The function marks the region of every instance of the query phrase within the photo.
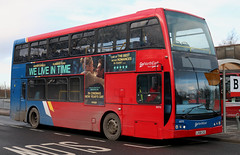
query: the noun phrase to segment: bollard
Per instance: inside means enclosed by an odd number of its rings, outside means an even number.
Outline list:
[[[237,127],[239,131],[240,129],[240,124],[239,117],[239,113],[237,113],[236,115]]]

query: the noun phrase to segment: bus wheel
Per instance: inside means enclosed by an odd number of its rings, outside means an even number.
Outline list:
[[[28,115],[29,118],[29,122],[32,128],[37,128],[39,126],[40,120],[40,116],[38,110],[36,108],[32,108],[29,113],[29,117]]]
[[[110,113],[104,118],[103,125],[103,131],[105,136],[110,140],[116,140],[120,137],[121,133],[121,125],[119,117],[115,114],[114,113]]]

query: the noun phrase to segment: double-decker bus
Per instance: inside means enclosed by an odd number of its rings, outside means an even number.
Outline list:
[[[159,8],[146,10],[120,17],[84,25],[48,33],[17,40],[14,43],[11,83],[11,117],[16,120],[28,122],[35,129],[41,124],[45,125],[101,132],[110,140],[117,140],[121,135],[154,139],[164,139],[200,136],[222,132],[218,65],[212,40],[205,20],[197,16],[182,12],[168,9]]]

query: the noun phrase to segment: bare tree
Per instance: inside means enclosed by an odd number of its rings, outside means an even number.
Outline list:
[[[226,39],[221,42],[223,43],[220,43],[220,46],[225,45],[229,45],[236,44],[238,42],[239,36],[234,28],[231,32],[230,31]]]

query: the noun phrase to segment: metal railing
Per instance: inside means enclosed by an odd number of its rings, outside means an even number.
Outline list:
[[[0,99],[0,109],[10,109],[10,99]]]

